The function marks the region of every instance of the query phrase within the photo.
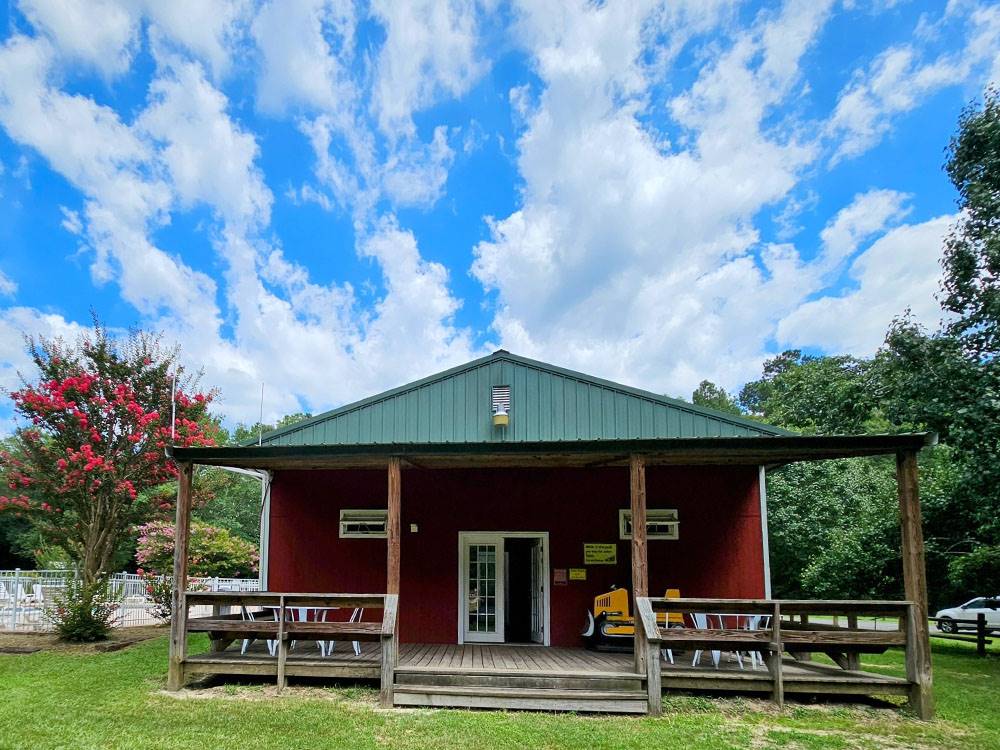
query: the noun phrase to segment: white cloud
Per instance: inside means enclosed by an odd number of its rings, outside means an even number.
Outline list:
[[[412,144],[392,154],[381,169],[383,189],[397,206],[432,206],[442,195],[455,152],[448,144],[446,126],[437,126],[429,144]]]
[[[255,137],[243,131],[227,116],[227,98],[206,80],[199,63],[170,60],[159,77],[152,82],[149,91],[150,103],[137,120],[136,129],[163,145],[158,156],[166,166],[177,195],[184,206],[200,203],[212,204],[226,222],[259,226],[268,222],[272,197],[261,172],[254,164],[259,152]],[[215,158],[207,159],[205,143],[209,143]]]
[[[20,8],[34,27],[44,33],[69,61],[81,62],[94,67],[109,79],[127,70],[138,46],[139,19],[131,3],[123,3],[116,0],[19,0]]]
[[[50,71],[54,61],[52,48],[45,40],[14,36],[0,50],[0,121],[11,138],[38,151],[52,166],[86,196],[83,213],[89,241],[95,252],[91,275],[100,284],[117,276],[125,300],[147,315],[161,308],[190,309],[204,296],[214,294],[214,281],[152,245],[147,238],[148,230],[166,220],[171,203],[171,188],[160,180],[147,176],[154,151],[112,111],[83,96],[66,94],[49,86]]]
[[[252,33],[262,57],[262,70],[257,83],[258,103],[265,111],[279,113],[290,107],[298,106],[329,111],[353,108],[357,94],[340,59],[353,57],[354,36],[357,19],[353,4],[350,0],[273,0],[264,4],[252,23]]]
[[[931,59],[922,46],[908,43],[887,48],[866,68],[855,71],[853,79],[840,93],[835,110],[827,126],[827,133],[836,143],[832,163],[857,156],[877,144],[892,129],[894,118],[915,108],[929,96],[941,89],[960,84],[981,73],[986,81],[1000,79],[1000,7],[953,2],[938,21],[932,22],[922,17],[918,31],[932,43],[943,34],[953,33],[952,26],[963,24],[967,27],[960,32],[964,38],[964,49],[942,54]]]
[[[17,283],[7,275],[0,268],[0,297],[10,297],[16,294],[18,287]]]
[[[265,418],[332,405],[471,358],[488,348],[455,321],[460,307],[445,266],[427,260],[428,243],[400,224],[398,206],[432,207],[444,194],[451,168],[482,135],[476,123],[441,125],[426,115],[435,104],[468,94],[490,67],[482,39],[492,4],[450,0],[406,4],[377,2],[369,14],[348,0],[277,0],[260,4],[102,0],[89,15],[73,2],[62,16],[53,0],[23,0],[36,37],[14,34],[0,49],[0,124],[14,141],[36,152],[80,193],[80,206],[62,206],[62,225],[85,245],[95,283],[116,284],[143,326],[163,329],[224,393],[223,409],[233,418],[256,420],[260,383],[265,382]],[[489,238],[475,247],[471,272],[487,291],[494,333],[506,348],[669,393],[686,393],[705,376],[731,387],[754,375],[774,342],[867,353],[878,343],[889,320],[909,305],[922,322],[933,320],[940,238],[950,217],[906,225],[908,196],[893,186],[860,192],[814,236],[792,225],[818,204],[808,182],[834,148],[841,158],[878,142],[898,115],[958,77],[997,66],[1000,9],[958,3],[908,44],[891,47],[853,75],[826,124],[806,119],[804,59],[823,31],[833,0],[795,0],[758,12],[746,27],[731,1],[524,2],[513,7],[515,43],[528,55],[534,76],[511,87],[507,99],[517,130],[518,205],[507,215],[488,219]],[[351,214],[357,255],[373,271],[360,292],[338,278],[322,283],[282,247],[269,222],[274,198],[259,161],[266,139],[241,121],[248,89],[262,115],[292,122],[315,154],[314,181],[275,188],[289,199]],[[88,65],[110,82],[127,71],[141,48],[156,63],[144,98],[125,114],[61,87],[66,72]],[[208,207],[202,231],[216,254],[209,262],[153,239],[178,213]],[[26,308],[0,308],[0,344],[6,346],[18,330],[54,331],[75,326],[57,315]],[[933,47],[933,25],[966,28],[962,55]],[[224,87],[237,54],[248,56],[256,80]],[[780,243],[762,242],[757,221],[779,208]],[[0,383],[14,365],[0,361]]]
[[[910,209],[905,205],[910,196],[896,191],[882,189],[869,191],[855,196],[851,204],[840,210],[822,231],[820,235],[823,245],[823,263],[828,268],[834,267],[855,253],[861,242],[883,231],[888,224],[899,221],[909,213]]]
[[[691,87],[669,101],[670,112],[685,131],[685,138],[670,144],[642,120],[653,79],[662,68],[648,69],[640,62],[650,56],[645,35],[650,11],[612,4],[579,6],[569,14],[545,4],[523,10],[523,37],[535,59],[544,87],[519,143],[519,169],[526,182],[522,206],[508,217],[491,221],[491,240],[478,244],[472,273],[498,297],[494,326],[504,346],[666,392],[684,393],[706,376],[731,386],[754,373],[776,320],[803,298],[801,262],[793,248],[764,248],[758,261],[751,254],[759,239],[751,221],[760,209],[785,197],[817,150],[784,122],[770,125],[775,106],[794,94],[801,75],[798,61],[822,26],[829,4],[792,2],[777,14],[769,14],[710,60]],[[689,24],[656,29],[673,50],[672,36],[689,34]],[[711,19],[720,17],[716,8],[702,11]]]
[[[0,361],[0,393],[16,389],[22,385],[21,375],[28,377],[32,376],[33,364],[26,348],[25,334],[48,338],[62,338],[69,341],[75,339],[85,328],[64,318],[59,314],[45,313],[28,307],[11,307],[0,310],[0,349],[4,354]]]
[[[477,39],[476,2],[472,0],[413,0],[401,3],[384,0],[374,0],[372,14],[385,26],[386,40],[376,63],[378,80],[375,86],[375,105],[381,130],[395,137],[397,133],[413,134],[412,114],[443,97],[457,97],[465,93],[486,69],[486,63],[476,55]]]
[[[49,38],[67,63],[82,63],[97,70],[107,79],[115,78],[128,70],[141,44],[141,24],[145,18],[154,27],[153,35],[180,46],[207,63],[216,75],[228,70],[230,53],[250,5],[248,0],[73,0],[19,0],[19,6],[33,27]]]
[[[442,126],[435,128],[429,142],[421,141],[412,118],[415,113],[445,98],[463,95],[488,67],[476,54],[476,3],[463,0],[436,0],[407,3],[375,3],[370,15],[385,31],[385,41],[374,51],[356,49],[358,26],[367,19],[347,0],[296,0],[290,3],[265,4],[251,28],[262,59],[262,72],[257,85],[258,107],[273,114],[299,113],[299,126],[316,154],[315,174],[320,186],[304,185],[292,190],[299,200],[310,200],[328,208],[337,205],[350,212],[360,228],[377,221],[375,206],[385,197],[396,207],[431,207],[441,196],[455,153],[448,139],[454,134]]]
[[[381,220],[359,240],[359,255],[373,260],[386,288],[370,310],[360,307],[349,284],[315,285],[306,269],[291,262],[261,236],[268,225],[272,196],[258,165],[259,145],[229,114],[229,100],[208,80],[202,65],[166,47],[153,45],[157,69],[144,106],[131,124],[86,96],[67,94],[53,85],[57,54],[47,39],[16,36],[0,49],[0,123],[14,140],[35,150],[83,194],[83,210],[63,207],[63,227],[82,238],[93,249],[92,275],[97,283],[115,283],[147,326],[182,344],[185,359],[204,367],[208,382],[222,388],[224,409],[231,418],[256,420],[259,383],[267,382],[267,419],[305,408],[318,409],[389,386],[419,370],[450,366],[476,355],[468,332],[455,326],[452,319],[460,303],[450,294],[446,269],[422,259],[415,238],[389,218]],[[177,212],[208,205],[216,221],[207,231],[224,269],[219,283],[150,241],[151,234]],[[400,201],[421,200],[418,190],[439,190],[443,177],[424,179],[408,161],[438,169],[452,157],[442,130],[427,147],[432,154],[401,155],[391,171]],[[22,308],[6,322],[10,330],[43,330],[46,317],[38,311]]]
[[[940,319],[941,312],[935,298],[940,279],[939,261],[944,238],[957,216],[943,216],[922,223],[897,227],[879,238],[853,262],[848,272],[856,288],[841,295],[825,295],[804,304],[781,321],[777,330],[777,340],[788,346],[814,346],[820,343],[825,351],[870,355],[881,345],[890,322],[908,308],[916,321],[931,326]]]
[[[242,38],[252,5],[249,0],[145,0],[142,4],[147,17],[154,26],[156,36],[180,46],[205,63],[216,79],[225,75],[231,67],[231,60]]]

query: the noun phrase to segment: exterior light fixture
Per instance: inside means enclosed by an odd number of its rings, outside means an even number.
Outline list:
[[[494,385],[491,390],[491,404],[492,422],[494,427],[506,427],[509,423],[509,417],[511,402],[511,390],[509,385]]]

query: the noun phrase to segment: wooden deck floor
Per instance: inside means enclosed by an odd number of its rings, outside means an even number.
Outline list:
[[[564,648],[501,644],[403,644],[400,650],[398,670],[410,673],[485,675],[549,675],[615,677],[634,674],[632,654],[594,652],[579,648]],[[905,680],[863,671],[848,671],[823,663],[798,661],[786,656],[783,662],[785,692],[804,694],[907,694],[908,684]],[[754,692],[770,693],[772,684],[768,671],[762,667],[752,669],[748,660],[744,659],[744,669],[724,656],[718,668],[713,667],[707,654],[699,666],[691,666],[691,655],[677,653],[674,666],[665,661],[661,669],[663,689]],[[323,657],[313,642],[299,642],[289,654],[285,671],[291,676],[368,679],[378,679],[380,672],[380,646],[373,643],[363,643],[360,655],[355,655],[350,643],[338,643],[332,655]],[[191,674],[203,673],[277,675],[276,659],[270,656],[262,642],[256,642],[241,656],[238,642],[222,652],[211,652],[190,656],[185,661],[185,671]]]

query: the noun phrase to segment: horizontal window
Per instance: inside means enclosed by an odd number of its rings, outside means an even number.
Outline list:
[[[376,509],[343,509],[340,513],[340,538],[387,538],[387,511]]]
[[[677,509],[647,509],[646,516],[647,539],[656,539],[675,540],[679,539],[679,523]],[[629,541],[632,537],[632,514],[630,509],[620,509],[619,514],[620,539]]]

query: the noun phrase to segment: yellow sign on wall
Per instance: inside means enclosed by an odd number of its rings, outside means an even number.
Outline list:
[[[574,581],[583,581],[587,580],[587,574],[586,568],[569,568],[569,580]]]
[[[617,563],[617,545],[613,543],[606,544],[602,543],[584,543],[584,563],[587,565],[608,565]]]

